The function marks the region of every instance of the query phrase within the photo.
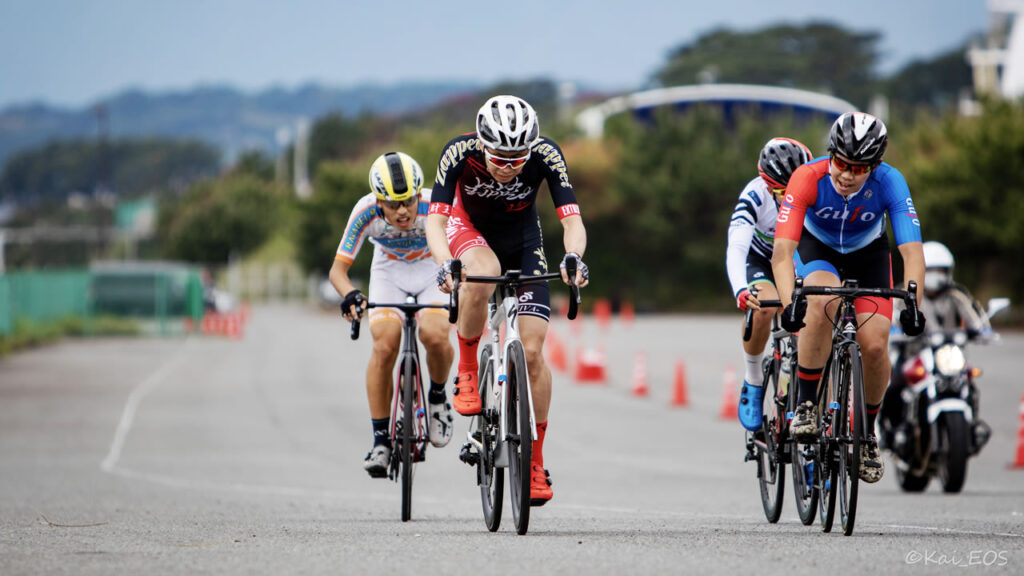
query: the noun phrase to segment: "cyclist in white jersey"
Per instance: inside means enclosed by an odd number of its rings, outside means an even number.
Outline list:
[[[438,288],[435,278],[436,268],[427,245],[424,229],[432,190],[422,188],[423,174],[419,164],[409,156],[400,152],[389,152],[377,158],[370,169],[369,180],[372,191],[356,203],[340,243],[329,276],[331,283],[343,298],[342,309],[347,319],[363,316],[366,299],[350,280],[348,272],[365,240],[375,245],[370,275],[369,299],[374,302],[404,302],[409,295],[416,296],[417,302],[425,304],[444,304],[449,300]],[[366,387],[374,439],[374,443],[364,462],[364,467],[371,477],[386,477],[391,450],[389,434],[394,367],[400,348],[404,314],[393,308],[373,308],[368,315],[373,348],[366,374]],[[445,386],[455,353],[449,339],[447,312],[442,309],[425,309],[420,314],[418,335],[426,350],[426,361],[431,384],[428,399],[430,416],[429,439],[434,446],[446,446],[452,435],[452,408],[446,397]]]
[[[738,416],[741,423],[747,430],[757,430],[761,426],[764,389],[763,384],[762,357],[771,327],[771,318],[778,312],[777,308],[759,309],[758,298],[767,300],[778,299],[771,263],[778,207],[793,170],[813,158],[809,149],[798,141],[782,137],[769,140],[760,153],[758,164],[759,176],[750,181],[740,195],[729,225],[726,264],[730,284],[740,310],[755,309],[750,340],[743,342],[745,374],[738,407]],[[750,288],[757,286],[757,298],[751,295]]]

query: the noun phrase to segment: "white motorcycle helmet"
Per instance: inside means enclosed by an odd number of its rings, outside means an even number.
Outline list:
[[[935,293],[950,285],[953,280],[954,257],[948,248],[941,243],[933,241],[923,243],[924,259],[926,268],[924,282],[925,292]]]

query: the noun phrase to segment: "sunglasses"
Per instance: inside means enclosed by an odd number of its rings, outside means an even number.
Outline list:
[[[484,149],[484,154],[487,161],[493,166],[499,169],[504,168],[517,169],[521,167],[527,162],[530,157],[530,150],[527,150],[525,155],[519,157],[507,158],[495,155],[490,152],[486,149]]]
[[[770,188],[771,193],[776,196],[781,197],[785,195],[786,190],[785,186],[780,188]]]
[[[407,199],[400,201],[380,201],[384,206],[393,211],[403,207],[411,208],[419,202],[419,195],[414,195]]]
[[[834,167],[841,172],[849,170],[853,175],[857,176],[869,173],[875,168],[875,164],[854,164],[844,161],[834,154],[829,157]]]

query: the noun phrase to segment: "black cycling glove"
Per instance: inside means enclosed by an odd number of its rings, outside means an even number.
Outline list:
[[[920,310],[916,310],[916,327],[915,324],[915,319],[911,314],[910,309],[903,309],[900,314],[899,320],[904,333],[908,336],[917,336],[924,332],[925,318],[923,314]]]
[[[795,309],[795,317],[791,321],[791,316],[794,311],[794,303],[789,304],[783,311],[780,321],[783,328],[788,332],[795,333],[806,325],[803,320],[807,310],[807,299],[800,299]]]
[[[352,306],[356,306],[356,313],[357,317],[361,312],[366,299],[358,289],[355,289],[346,294],[340,306],[341,310],[344,315],[348,315]]]
[[[589,267],[584,263],[579,255],[572,252],[570,252],[565,254],[560,264],[560,270],[565,270],[567,261],[571,258],[576,260],[576,267],[584,280],[589,280]]]

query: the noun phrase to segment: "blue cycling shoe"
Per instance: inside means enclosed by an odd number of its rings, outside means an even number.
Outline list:
[[[758,387],[753,386],[744,381],[739,400],[737,410],[739,419],[744,428],[750,431],[755,431],[760,429],[762,425],[763,409],[764,386]]]

